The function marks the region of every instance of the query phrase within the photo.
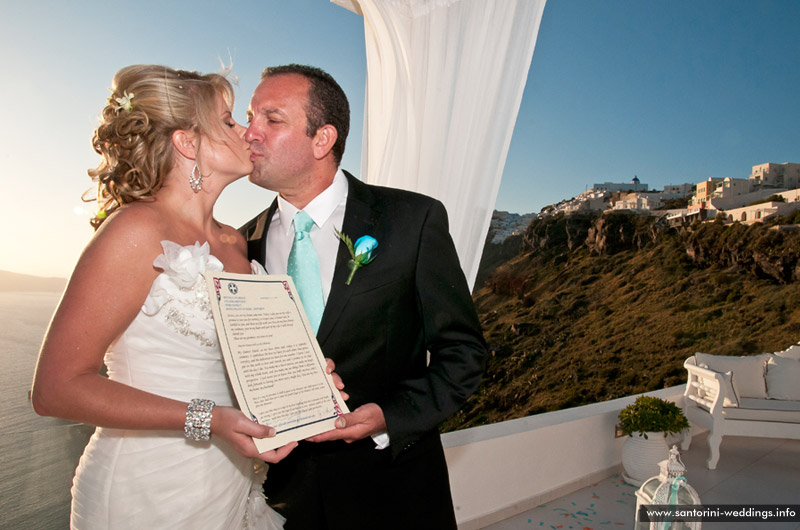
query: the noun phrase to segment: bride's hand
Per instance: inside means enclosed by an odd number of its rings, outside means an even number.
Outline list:
[[[284,459],[298,444],[297,442],[292,442],[276,449],[257,454],[256,458],[268,463],[277,463]]]
[[[297,446],[297,442],[292,442],[274,450],[259,453],[252,438],[266,438],[275,436],[275,428],[259,424],[252,421],[240,411],[232,407],[218,406],[213,409],[211,425],[212,436],[218,436],[240,454],[249,458],[256,458],[269,463],[276,463],[284,458]]]

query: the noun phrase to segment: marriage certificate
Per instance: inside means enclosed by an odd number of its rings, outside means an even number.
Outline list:
[[[340,415],[349,412],[331,376],[326,373],[326,361],[303,309],[292,280],[288,275],[249,275],[220,272],[206,275],[212,311],[227,371],[241,410],[254,421],[275,428],[276,437],[254,440],[258,450],[262,452],[333,429],[336,418]]]

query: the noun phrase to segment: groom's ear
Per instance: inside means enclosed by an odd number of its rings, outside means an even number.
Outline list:
[[[312,148],[314,157],[318,160],[320,160],[326,156],[332,149],[338,137],[338,133],[335,127],[329,123],[319,128],[315,134],[313,141]]]
[[[195,160],[197,156],[197,135],[190,131],[180,129],[172,132],[172,143],[176,150],[184,157],[191,160]]]

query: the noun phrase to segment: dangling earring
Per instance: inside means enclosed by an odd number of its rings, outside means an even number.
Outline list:
[[[193,191],[197,194],[202,188],[202,183],[203,177],[199,170],[198,165],[195,163],[190,176],[189,181],[190,186]]]

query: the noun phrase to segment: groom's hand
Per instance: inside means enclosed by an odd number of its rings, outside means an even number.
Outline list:
[[[343,440],[348,443],[356,441],[386,430],[386,425],[384,416],[381,407],[374,403],[369,403],[355,409],[353,412],[340,416],[336,421],[336,429],[331,430],[310,438],[307,440],[313,442],[319,442],[335,440]]]
[[[340,391],[340,394],[345,401],[349,400],[349,396],[344,390],[344,384],[341,378],[335,371],[335,364],[333,360],[329,358],[326,358],[326,373],[332,375],[335,387]]]

